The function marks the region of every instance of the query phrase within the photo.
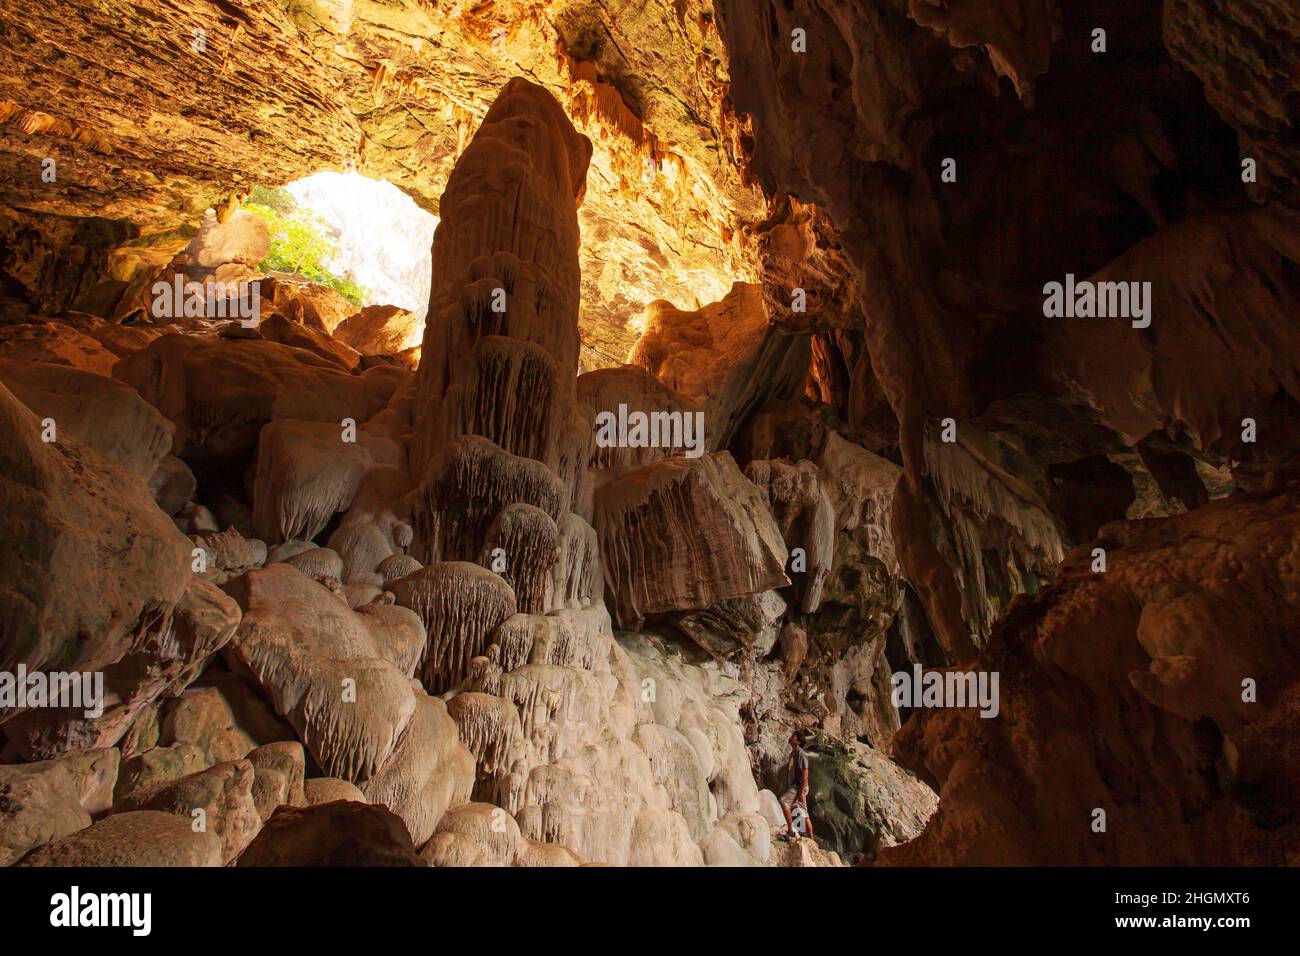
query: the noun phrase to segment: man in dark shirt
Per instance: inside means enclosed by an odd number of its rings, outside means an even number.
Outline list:
[[[788,742],[791,749],[788,767],[791,779],[791,785],[780,801],[788,828],[782,836],[787,840],[796,840],[798,836],[794,831],[792,812],[796,805],[802,808],[808,837],[814,837],[812,819],[808,812],[807,798],[809,790],[809,758],[804,746],[805,739],[801,731],[793,731]]]

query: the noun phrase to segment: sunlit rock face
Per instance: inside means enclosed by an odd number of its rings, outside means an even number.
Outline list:
[[[729,108],[726,58],[708,2],[663,3],[516,2],[434,11],[412,0],[391,4],[308,4],[287,8],[221,7],[199,0],[165,0],[154,10],[127,9],[121,19],[56,4],[20,17],[15,9],[0,14],[14,62],[35,63],[58,48],[85,67],[86,88],[76,89],[70,72],[23,67],[0,77],[0,174],[15,187],[14,204],[44,213],[123,220],[175,253],[187,238],[169,231],[195,224],[209,206],[220,211],[255,185],[282,186],[319,173],[355,173],[392,183],[435,216],[451,170],[503,83],[525,75],[549,89],[594,147],[582,219],[584,369],[621,363],[636,339],[632,324],[648,302],[661,298],[689,310],[722,298],[735,280],[756,281],[759,270],[746,226],[765,217],[765,198],[742,172],[744,129]],[[241,92],[209,90],[194,78],[238,70]],[[323,205],[341,212],[372,204],[360,187]],[[63,188],[51,189],[29,173],[54,157]],[[126,281],[137,254],[116,264],[115,281]],[[425,304],[393,296],[383,301],[419,311]],[[371,236],[370,249],[383,248],[396,235]],[[394,264],[384,275],[405,275],[405,267]],[[404,278],[392,289],[415,289]],[[294,187],[316,196],[316,185]]]

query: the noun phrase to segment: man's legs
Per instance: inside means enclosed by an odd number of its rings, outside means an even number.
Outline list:
[[[790,838],[794,835],[792,815],[792,808],[797,797],[797,793],[793,790],[790,790],[781,798],[779,802],[786,821],[786,828],[785,835]]]

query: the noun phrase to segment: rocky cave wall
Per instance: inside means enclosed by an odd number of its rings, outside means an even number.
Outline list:
[[[105,714],[17,705],[0,711],[3,862],[577,864],[1294,863],[1294,763],[1297,297],[1296,14],[1280,0],[853,2],[211,4],[154,0],[82,10],[57,3],[0,12],[0,356],[5,454],[2,516],[17,546],[5,556],[0,669],[102,671]],[[391,306],[361,310],[294,275],[261,276],[267,233],[237,207],[253,184],[278,185],[325,167],[387,178],[439,216],[427,323]],[[896,706],[890,676],[914,668],[1000,674],[1000,713]],[[1150,320],[1045,316],[1044,284],[1069,276],[1096,282],[1150,282]],[[791,728],[813,739],[813,814],[821,844],[773,845]],[[158,316],[156,280],[193,292],[261,285],[260,322],[230,321],[212,307]],[[703,434],[608,444],[597,423],[630,410],[699,418]],[[199,806],[215,832],[194,834],[183,818]]]

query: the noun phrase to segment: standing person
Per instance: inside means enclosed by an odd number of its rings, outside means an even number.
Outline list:
[[[790,772],[791,785],[780,801],[787,825],[787,829],[781,837],[789,842],[798,838],[794,831],[792,814],[793,808],[797,805],[803,809],[808,838],[814,837],[812,818],[808,812],[807,798],[809,790],[809,757],[804,747],[805,739],[803,732],[797,730],[792,732],[788,742],[791,749],[788,767]]]

